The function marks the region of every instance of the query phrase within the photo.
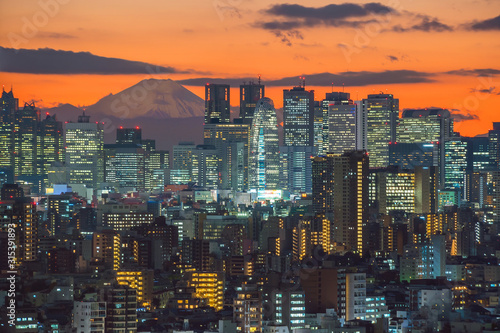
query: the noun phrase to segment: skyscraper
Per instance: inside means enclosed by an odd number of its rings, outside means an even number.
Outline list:
[[[350,94],[343,92],[332,92],[330,93],[326,93],[325,98],[321,102],[321,107],[323,114],[323,150],[318,152],[320,155],[329,151],[329,122],[330,105],[334,104],[338,105],[342,105],[349,104],[350,100]]]
[[[279,143],[276,113],[273,101],[265,97],[258,101],[255,111],[252,125],[250,138],[249,161],[250,188],[255,189],[277,189],[279,181]]]
[[[48,170],[51,165],[56,162],[60,162],[64,161],[64,155],[63,128],[62,123],[57,120],[55,115],[51,116],[47,113],[45,119],[42,120],[39,126],[38,143],[38,169],[37,173],[46,179],[48,174]]]
[[[78,119],[78,123],[66,123],[65,143],[66,147],[66,163],[70,168],[70,183],[80,184],[84,184],[95,189],[104,180],[104,160],[103,137],[103,131],[102,124],[89,122],[90,117],[83,114]]]
[[[116,135],[116,143],[119,144],[133,143],[134,144],[142,144],[142,130],[137,126],[134,128],[124,128],[120,126],[117,130]]]
[[[302,146],[282,146],[280,149],[280,165],[281,169],[280,176],[281,189],[290,191],[292,193],[311,193],[312,189],[312,184],[311,177],[312,173],[311,160],[311,156],[315,155],[314,147]]]
[[[465,197],[465,183],[466,173],[470,173],[473,169],[472,162],[472,143],[468,138],[457,137],[448,139],[445,143],[445,164],[444,169],[445,173],[444,178],[444,189],[451,189],[460,190],[463,195],[462,197]]]
[[[186,184],[193,181],[191,164],[192,166],[192,155],[194,150],[197,146],[192,142],[181,142],[177,145],[173,146],[173,160],[172,167],[170,171],[170,182],[173,184]]]
[[[198,186],[205,187],[212,189],[217,189],[219,186],[219,156],[215,146],[209,145],[198,145],[192,152],[192,170],[191,172],[193,180],[197,183]]]
[[[357,104],[355,104],[348,98],[349,94],[347,94],[347,100],[342,99],[340,100],[329,102],[328,107],[328,130],[327,134],[328,140],[328,152],[336,154],[341,154],[347,150],[354,150],[358,148],[357,136],[358,134],[358,111]]]
[[[362,124],[366,129],[363,133],[366,133],[366,148],[370,156],[370,167],[384,167],[389,165],[389,142],[395,141],[396,137],[396,125],[399,114],[399,100],[394,98],[392,94],[370,94],[367,99],[363,99],[363,112],[367,122]]]
[[[437,155],[438,159],[436,165],[440,167],[441,185],[444,181],[444,143],[449,137],[453,136],[453,121],[448,110],[437,108],[430,108],[426,109],[408,109],[403,111],[402,116],[398,123],[396,130],[396,143],[415,144],[437,145],[438,151]]]
[[[350,151],[341,155],[329,154],[313,158],[312,166],[313,174],[313,208],[315,212],[320,213],[333,212],[334,217],[333,230],[333,240],[339,244],[345,245],[347,249],[362,255],[364,249],[363,238],[363,227],[368,221],[368,181],[369,161],[367,151]]]
[[[250,123],[227,123],[223,124],[204,124],[204,145],[213,145],[217,149],[219,158],[219,170],[221,174],[221,179],[220,189],[233,189],[237,191],[242,191],[248,187],[248,157],[249,135]]]
[[[36,109],[34,102],[25,104],[24,108],[18,111],[15,115],[15,123],[14,130],[15,134],[14,147],[14,162],[15,166],[14,170],[15,176],[33,176],[37,175],[37,141],[38,129],[40,122],[40,110]]]
[[[5,169],[11,169],[13,173],[14,165],[14,118],[18,108],[18,99],[14,97],[12,90],[9,93],[4,90],[0,101],[0,168]]]
[[[284,141],[284,146],[314,146],[314,91],[306,91],[304,86],[299,86],[289,90],[285,89],[283,92],[283,119]]]
[[[205,124],[216,123],[228,123],[230,120],[230,89],[229,85],[223,84],[207,84],[205,87]]]
[[[253,118],[256,105],[259,100],[264,97],[265,93],[265,88],[260,82],[260,77],[258,84],[253,83],[255,82],[250,82],[247,84],[240,85],[240,117],[244,123],[251,124]]]
[[[493,129],[488,131],[489,147],[489,155],[491,160],[494,165],[494,167],[498,169],[500,165],[500,122],[493,122]]]
[[[137,190],[144,190],[145,186],[145,153],[141,146],[137,144],[130,143],[124,144],[108,144],[104,145],[105,165],[105,181],[109,183],[115,184],[116,187],[125,188],[129,188]]]

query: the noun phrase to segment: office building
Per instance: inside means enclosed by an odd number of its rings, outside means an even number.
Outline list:
[[[453,190],[454,189],[460,191],[462,197],[465,197],[466,190],[465,185],[466,174],[472,172],[473,168],[472,161],[473,163],[472,152],[472,142],[467,138],[456,137],[446,140],[445,145],[444,188]]]
[[[128,143],[123,143],[119,144],[104,144],[105,168],[105,182],[112,184],[117,188],[125,188],[135,190],[145,190],[145,152],[140,144]]]
[[[358,142],[359,130],[359,114],[358,105],[348,98],[349,94],[345,93],[345,95],[338,96],[337,100],[329,101],[328,104],[328,148],[327,152],[337,154],[341,154],[347,151],[356,150],[360,146]]]
[[[394,98],[392,94],[372,94],[362,101],[364,117],[366,117],[366,123],[361,124],[367,129],[363,131],[363,135],[366,135],[366,148],[370,156],[370,167],[385,167],[389,165],[389,143],[396,140],[396,126],[399,114],[399,100]]]
[[[330,93],[326,93],[325,98],[321,102],[321,107],[323,114],[323,150],[318,151],[318,155],[326,154],[329,150],[329,108],[331,104],[344,105],[350,103],[350,94],[343,92],[332,92]],[[364,149],[362,148],[354,148],[357,149]]]
[[[192,175],[192,156],[193,152],[196,148],[196,145],[192,142],[181,142],[177,145],[173,146],[173,160],[172,167],[170,171],[170,182],[173,184],[187,184],[192,181],[194,181]]]
[[[217,149],[211,145],[197,145],[195,150],[192,151],[192,166],[191,173],[193,181],[199,186],[211,189],[215,189],[219,188],[220,181],[219,172],[219,157]]]
[[[294,194],[303,193],[312,193],[312,166],[311,157],[315,155],[315,148],[310,146],[282,146],[280,149],[280,189],[289,191]]]
[[[251,124],[254,114],[255,109],[258,101],[265,96],[265,87],[260,82],[260,76],[257,85],[253,82],[244,83],[243,85],[240,85],[240,113],[239,117],[242,119],[243,123]]]
[[[102,123],[90,123],[90,117],[83,113],[78,119],[78,123],[66,123],[65,126],[66,165],[70,168],[70,184],[82,184],[95,189],[104,181],[104,154],[103,131]]]
[[[314,91],[306,91],[304,86],[299,86],[288,90],[283,90],[283,120],[284,142],[284,146],[314,146]]]
[[[230,119],[230,89],[229,85],[221,84],[207,84],[205,87],[205,124],[216,123],[229,123]]]
[[[134,128],[123,128],[121,125],[116,131],[116,144],[142,144],[142,130],[137,126]]]
[[[14,131],[15,115],[18,110],[18,99],[13,96],[12,88],[10,92],[3,90],[0,102],[0,168],[14,170]]]
[[[249,160],[249,179],[250,189],[258,189],[273,190],[278,188],[279,182],[279,143],[276,113],[273,101],[268,98],[262,98],[257,104],[252,125],[250,137]]]
[[[248,161],[249,133],[250,125],[246,123],[226,123],[222,124],[204,124],[204,144],[214,146],[219,157],[219,169],[221,177],[220,189],[232,189],[236,191],[242,191],[248,188]]]

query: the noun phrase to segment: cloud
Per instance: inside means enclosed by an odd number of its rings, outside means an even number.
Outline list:
[[[283,20],[277,19],[265,22],[258,22],[253,25],[268,30],[292,30],[304,27],[312,27],[322,25],[337,27],[344,26],[356,27],[376,20],[352,20],[366,17],[370,15],[385,15],[391,13],[397,13],[394,9],[379,3],[356,4],[352,3],[346,3],[342,4],[331,4],[321,7],[309,7],[297,4],[276,4],[264,11],[264,13],[273,16],[282,18]]]
[[[335,74],[331,73],[324,73],[300,75],[273,80],[265,80],[264,84],[267,86],[293,86],[297,84],[299,76],[306,76],[306,83],[310,86],[331,86],[333,81],[337,86],[343,84],[346,86],[364,86],[380,84],[406,84],[415,83],[434,82],[433,78],[434,74],[409,70],[393,70],[395,71],[372,72],[367,71],[355,72],[343,72]],[[181,84],[193,86],[205,85],[207,83],[221,83],[237,86],[241,84],[256,79],[252,78],[196,78],[177,81]]]
[[[471,93],[476,92],[482,93],[485,94],[491,94],[500,95],[500,92],[498,92],[496,91],[496,87],[492,87],[488,88],[482,89],[471,88],[470,91]]]
[[[473,114],[469,112],[463,111],[456,109],[452,109],[451,112],[451,117],[452,115],[454,121],[456,122],[460,122],[472,120],[479,120],[479,117],[475,114]]]
[[[43,74],[97,74],[101,75],[120,74],[154,74],[177,73],[185,73],[172,67],[168,67],[158,66],[143,62],[97,56],[88,52],[77,52],[49,49],[50,48],[36,49],[16,49],[0,47],[0,72]]]
[[[389,55],[385,57],[392,62],[396,62],[399,61],[399,58],[395,56],[391,55]]]
[[[443,32],[452,31],[453,29],[451,26],[441,23],[438,19],[423,15],[416,15],[421,18],[420,22],[414,25],[405,28],[400,25],[393,26],[391,30],[395,32],[408,32],[412,31],[433,32]]]
[[[462,76],[491,76],[498,75],[500,74],[500,70],[498,69],[486,68],[488,69],[462,69],[445,72],[445,74],[457,75]]]
[[[500,30],[500,14],[499,16],[489,19],[481,21],[473,22],[475,23],[470,24],[469,29],[472,30],[480,31],[491,30]]]
[[[292,46],[292,44],[291,40],[294,39],[298,39],[303,40],[303,36],[300,32],[296,30],[286,31],[283,32],[278,30],[275,30],[271,32],[282,41],[281,42],[288,46]]]
[[[74,39],[78,37],[74,35],[73,35],[55,32],[39,32],[37,35],[37,37],[41,38],[52,39]]]

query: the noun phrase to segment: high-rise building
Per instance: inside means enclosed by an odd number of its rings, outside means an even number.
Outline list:
[[[179,144],[173,146],[173,160],[172,167],[170,171],[170,182],[173,184],[186,184],[192,181],[194,181],[192,175],[192,156],[193,152],[196,148],[196,145],[192,142],[180,142]]]
[[[364,117],[366,117],[366,123],[361,124],[367,129],[362,131],[366,138],[366,148],[370,156],[370,167],[384,167],[389,165],[389,142],[396,141],[396,126],[399,113],[399,100],[394,98],[392,94],[372,94],[362,101]]]
[[[468,138],[458,137],[450,138],[445,142],[445,147],[444,186],[445,189],[453,189],[458,190],[462,193],[461,197],[465,197],[465,184],[466,174],[472,172],[473,168],[472,163],[473,162],[472,155],[472,143]]]
[[[479,172],[487,170],[492,170],[495,163],[491,160],[489,152],[489,137],[472,137],[468,139],[472,142],[472,159],[473,159],[472,163],[473,171],[477,171]]]
[[[0,212],[1,220],[0,231],[7,232],[10,226],[14,225],[15,235],[15,265],[17,266],[25,262],[36,261],[37,259],[38,243],[38,225],[35,204],[31,202],[30,198],[24,197],[15,197],[14,194],[12,199],[4,200],[0,202]],[[9,199],[12,195],[8,195]]]
[[[401,143],[420,143],[427,142],[427,143],[436,142],[435,143],[444,141],[453,135],[453,121],[448,110],[437,108],[431,108],[429,109],[408,109],[404,110],[397,126],[396,135],[396,142]]]
[[[306,91],[304,86],[299,86],[289,90],[285,89],[283,92],[283,120],[284,142],[284,146],[314,146],[314,91]]]
[[[15,115],[18,110],[18,99],[13,96],[12,88],[10,92],[3,90],[0,102],[0,168],[14,170],[14,125]]]
[[[280,176],[280,189],[289,191],[292,193],[312,193],[312,166],[311,157],[316,155],[314,147],[308,146],[282,146],[280,149],[280,165],[281,169]]]
[[[359,146],[358,141],[358,125],[359,121],[358,120],[359,114],[358,105],[353,103],[351,99],[346,100],[328,102],[328,148],[327,152],[337,154],[341,154],[346,151],[358,149]]]
[[[134,128],[124,128],[121,126],[117,129],[116,134],[116,144],[142,144],[142,131],[138,126]]]
[[[192,169],[191,173],[194,181],[196,182],[198,186],[205,187],[212,189],[217,189],[220,183],[219,170],[219,157],[217,149],[211,145],[197,145],[195,150],[192,151]]]
[[[105,181],[114,185],[119,188],[128,188],[138,190],[145,190],[145,151],[142,149],[140,144],[128,143],[122,143],[120,144],[104,144],[105,170]]]
[[[66,163],[70,168],[70,183],[77,184],[83,184],[95,189],[104,181],[104,157],[103,128],[101,123],[91,123],[88,116],[83,113],[78,119],[78,123],[66,123],[65,133],[66,159]]]
[[[38,132],[38,128],[40,124],[40,110],[36,109],[34,102],[25,104],[24,108],[18,111],[15,115],[15,121],[14,130],[15,134],[14,147],[14,170],[15,176],[37,176],[37,166],[38,142],[37,138]]]
[[[207,84],[205,87],[205,124],[216,123],[229,123],[230,119],[230,89],[229,85],[223,84]]]
[[[265,96],[265,87],[260,82],[260,77],[258,83],[258,84],[251,82],[240,85],[240,117],[245,124],[251,124],[254,114],[255,109],[258,101]]]
[[[350,101],[350,94],[343,92],[332,92],[330,93],[326,93],[325,98],[321,102],[321,107],[323,114],[323,149],[318,151],[318,154],[321,155],[326,154],[329,150],[329,111],[329,107],[331,104],[344,105],[349,105]],[[360,146],[354,149],[365,149]]]
[[[257,104],[252,125],[250,137],[249,160],[249,181],[251,189],[263,189],[270,190],[278,188],[279,180],[279,143],[276,113],[273,101],[268,98],[262,98]]]
[[[490,159],[494,165],[494,168],[498,169],[500,165],[500,122],[493,122],[493,129],[488,131],[489,147],[489,155]]]
[[[49,171],[49,169],[53,163],[64,162],[64,140],[62,122],[58,122],[55,115],[51,116],[47,113],[45,119],[42,120],[39,126],[38,145],[38,169],[37,173],[47,179]]]
[[[440,169],[440,185],[443,186],[444,180],[444,170],[445,166],[444,155],[445,147],[444,142],[453,136],[453,120],[448,110],[437,108],[430,108],[426,109],[410,109],[404,110],[397,126],[396,131],[396,139],[392,143],[393,145],[398,144],[416,144],[421,146],[423,150],[430,152],[431,145],[436,145],[437,153],[433,158],[437,157],[437,165]],[[411,152],[413,155],[421,153],[418,149]],[[418,156],[412,156],[411,159],[418,160]],[[403,149],[403,146],[398,146],[397,149]],[[396,145],[390,148],[396,148]]]
[[[213,145],[216,149],[219,157],[220,185],[220,189],[232,189],[236,191],[242,191],[248,188],[248,161],[249,131],[250,125],[247,123],[226,123],[222,124],[204,124],[204,145]]]
[[[313,157],[312,164],[313,186],[312,191],[314,212],[323,213],[333,212],[334,218],[333,240],[349,249],[362,255],[364,250],[363,237],[363,228],[368,221],[368,184],[369,161],[367,151],[350,151],[341,155],[329,154],[319,157]]]
[[[430,143],[411,143],[391,142],[389,145],[389,162],[391,166],[397,166],[402,169],[413,169],[417,166],[422,166],[429,167],[433,166],[437,167],[444,166],[441,162],[442,158],[441,153],[444,146],[444,142],[436,143],[438,142]]]

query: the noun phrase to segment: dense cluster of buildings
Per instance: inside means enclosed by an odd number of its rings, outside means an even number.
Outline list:
[[[265,86],[259,81],[240,85],[240,117],[231,120],[229,84],[206,84],[203,144],[180,142],[171,152],[156,150],[155,140],[143,139],[141,128],[117,128],[115,144],[104,144],[102,123],[92,122],[84,112],[76,122],[62,123],[47,113],[44,118],[32,102],[20,109],[12,92],[3,92],[0,102],[0,270],[5,278],[0,281],[1,332],[166,332],[347,332],[498,332],[500,311],[500,123],[494,123],[487,136],[463,137],[453,129],[453,115],[446,109],[399,110],[399,100],[390,94],[374,94],[355,102],[347,92],[330,92],[321,101],[303,83],[283,91],[283,121],[280,125],[273,101],[265,96]],[[12,298],[15,304],[15,321],[7,315]],[[15,272],[14,297],[10,292],[10,272]]]

